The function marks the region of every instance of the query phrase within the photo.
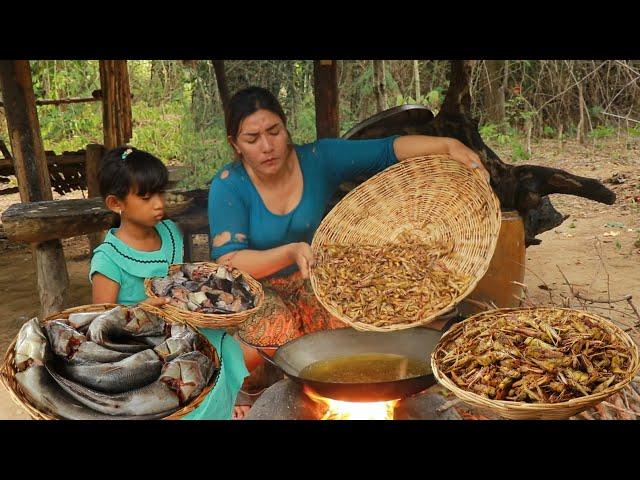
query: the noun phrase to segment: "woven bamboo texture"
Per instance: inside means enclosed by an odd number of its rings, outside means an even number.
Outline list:
[[[22,390],[15,378],[16,371],[14,362],[15,352],[16,336],[5,354],[4,360],[0,368],[0,380],[7,390],[14,403],[25,410],[33,420],[61,420],[55,413],[41,410],[32,404],[31,400]],[[208,384],[199,395],[188,404],[162,420],[172,420],[179,419],[196,409],[214,387],[218,379],[221,362],[216,350],[203,335],[198,332],[198,350],[212,360],[217,370]],[[67,318],[70,314],[87,312],[106,311],[118,306],[114,304],[95,304],[91,305],[85,305],[67,309],[47,317],[42,324],[61,318]],[[140,306],[151,313],[155,314],[157,309],[148,309],[146,305],[142,304]],[[164,320],[170,323],[174,321],[164,315]],[[119,419],[115,415],[114,420]]]
[[[239,270],[235,269],[233,273],[234,278],[242,274],[255,298],[255,307],[248,310],[236,313],[224,314],[207,314],[182,310],[171,305],[166,304],[159,307],[163,313],[163,317],[170,318],[173,320],[188,324],[194,327],[207,328],[225,328],[237,326],[256,313],[262,305],[264,298],[264,292],[261,284],[246,273]],[[220,265],[212,262],[192,262],[193,265],[204,266],[207,271],[215,272]],[[157,297],[152,288],[152,278],[147,278],[144,284],[147,297]],[[182,264],[174,264],[169,267],[169,275],[180,270]]]
[[[406,230],[426,242],[445,242],[454,246],[452,254],[442,260],[448,268],[468,276],[472,279],[466,290],[441,309],[415,321],[382,326],[376,326],[342,315],[331,301],[319,294],[317,278],[311,268],[311,285],[318,300],[333,316],[356,329],[367,331],[393,331],[427,324],[453,308],[472,291],[486,272],[495,249],[501,224],[500,202],[481,172],[470,169],[447,156],[440,155],[413,158],[394,165],[372,177],[347,194],[322,221],[314,236],[312,249],[316,255],[323,245],[336,244],[359,244],[380,245],[395,241]]]
[[[620,390],[630,383],[640,368],[638,347],[628,334],[612,322],[590,313],[563,308],[515,308],[513,309],[502,309],[483,312],[473,316],[455,325],[443,335],[431,356],[431,366],[434,376],[438,382],[451,391],[459,398],[469,405],[489,410],[506,419],[521,420],[534,420],[538,419],[559,420],[568,418],[594,406]],[[442,348],[448,337],[463,328],[465,324],[474,322],[488,316],[504,316],[515,313],[521,314],[533,311],[552,314],[559,311],[574,312],[588,318],[619,339],[628,347],[631,354],[631,361],[627,378],[607,388],[601,392],[557,403],[531,403],[489,399],[481,395],[462,389],[440,371],[435,360],[438,353]]]

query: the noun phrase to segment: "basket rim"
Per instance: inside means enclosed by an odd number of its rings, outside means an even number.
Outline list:
[[[176,216],[181,214],[185,212],[192,206],[194,202],[194,198],[189,197],[185,200],[180,202],[173,202],[169,203],[165,202],[164,208],[165,212],[165,216],[170,215]]]
[[[640,369],[640,354],[638,346],[626,332],[613,322],[593,313],[566,307],[544,307],[502,308],[480,312],[454,325],[444,333],[431,354],[430,361],[432,371],[438,382],[451,391],[462,400],[484,408],[499,412],[536,413],[543,414],[548,412],[579,409],[571,414],[575,414],[609,397],[629,384],[635,377]],[[564,311],[583,315],[614,330],[617,335],[630,347],[632,362],[636,364],[628,374],[626,379],[612,385],[600,392],[555,403],[532,403],[490,399],[471,391],[463,389],[457,385],[439,369],[435,357],[446,341],[448,336],[463,328],[464,324],[471,323],[479,317],[491,314],[504,314],[530,312],[533,311],[545,312],[550,311]]]
[[[32,404],[28,396],[24,393],[15,379],[16,370],[13,362],[15,345],[17,341],[17,333],[4,355],[0,367],[0,382],[7,390],[12,401],[26,412],[34,420],[67,420],[52,413],[43,411]],[[216,371],[208,383],[199,395],[188,403],[169,415],[157,419],[160,420],[173,420],[182,418],[200,406],[205,397],[215,388],[220,377],[222,366],[222,359],[221,352],[200,332],[196,328],[196,333],[201,341],[205,342],[205,347],[213,352],[213,359],[208,356],[214,363],[216,367]],[[91,312],[98,308],[103,308],[105,312],[113,308],[120,306],[127,308],[139,307],[153,314],[159,315],[156,308],[142,303],[133,305],[103,303],[101,304],[87,304],[66,309],[49,315],[43,320],[37,320],[42,325],[73,313]],[[182,323],[163,315],[162,319],[172,322]],[[121,420],[117,416],[113,416],[113,420]],[[11,384],[13,380],[15,387]]]
[[[315,267],[310,267],[310,281],[315,296],[323,307],[332,315],[346,324],[358,330],[377,331],[383,332],[411,328],[431,323],[448,311],[456,307],[475,289],[482,278],[487,272],[496,247],[501,226],[502,213],[499,199],[482,173],[477,169],[472,170],[453,159],[448,155],[435,154],[415,156],[394,164],[388,167],[354,188],[342,199],[333,208],[324,218],[314,234],[311,247],[315,255],[324,243],[324,239],[317,234],[322,231],[322,227],[330,222],[339,210],[346,207],[354,196],[359,195],[361,191],[372,188],[387,176],[397,176],[399,170],[405,170],[423,168],[433,168],[434,161],[446,162],[473,178],[480,181],[481,189],[475,189],[482,198],[482,204],[471,211],[468,215],[477,214],[482,210],[486,211],[480,216],[485,223],[493,226],[493,230],[487,234],[488,242],[487,257],[476,263],[476,272],[465,290],[445,306],[423,318],[408,322],[378,326],[352,319],[342,314],[318,292],[318,280],[315,274]],[[488,189],[484,190],[486,184]]]

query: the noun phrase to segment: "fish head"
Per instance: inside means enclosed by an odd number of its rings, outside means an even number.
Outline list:
[[[18,371],[22,371],[33,364],[38,365],[44,365],[49,358],[50,353],[47,338],[39,323],[38,318],[33,318],[22,326],[18,334],[15,347],[15,364]]]
[[[75,353],[82,343],[83,343],[88,339],[83,335],[65,323],[60,321],[51,321],[46,323],[45,329],[51,345],[55,354],[68,359],[72,358]]]

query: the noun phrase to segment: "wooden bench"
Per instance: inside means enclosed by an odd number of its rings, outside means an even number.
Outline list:
[[[117,215],[105,208],[102,197],[97,198],[44,201],[12,204],[1,216],[5,234],[9,241],[15,242],[36,243],[52,240],[88,235],[106,230],[114,225]],[[185,261],[191,261],[193,254],[192,234],[209,234],[207,210],[202,201],[194,201],[191,207],[186,211],[172,218],[181,228],[185,236]],[[200,190],[183,192],[185,196],[196,196],[195,200],[201,199],[207,193]]]

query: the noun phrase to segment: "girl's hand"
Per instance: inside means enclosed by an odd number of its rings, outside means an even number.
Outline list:
[[[462,163],[472,169],[479,169],[489,181],[490,177],[489,172],[486,170],[481,161],[479,156],[472,150],[456,139],[450,139],[448,153],[452,158]]]
[[[303,279],[308,279],[310,274],[310,269],[315,263],[313,254],[310,246],[307,242],[291,243],[291,256],[297,265],[301,273]]]
[[[166,297],[148,297],[147,299],[139,303],[143,303],[151,306],[158,307],[159,307],[168,303],[169,303],[170,299]]]

